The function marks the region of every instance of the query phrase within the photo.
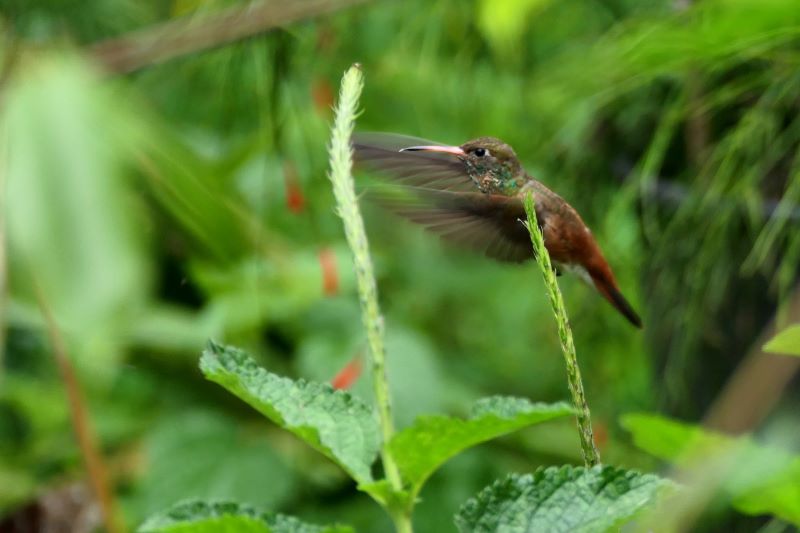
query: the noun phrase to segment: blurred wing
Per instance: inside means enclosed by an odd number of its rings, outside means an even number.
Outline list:
[[[455,157],[445,154],[418,152],[399,152],[403,148],[421,145],[441,145],[443,144],[407,136],[381,133],[356,133],[353,137],[354,158],[357,165],[387,177],[399,185],[414,187],[425,187],[439,190],[462,191],[476,191],[477,189],[466,172],[464,164]]]
[[[402,148],[421,145],[442,145],[428,140],[399,135],[376,133],[354,134],[353,146],[356,163],[389,178],[390,185],[370,188],[369,196],[391,210],[441,235],[444,239],[480,252],[498,260],[519,262],[533,257],[529,234],[521,222],[526,216],[521,202],[516,198],[480,193],[467,173],[464,164],[457,158],[446,154],[419,152],[398,152]]]
[[[388,208],[440,235],[443,239],[474,250],[501,261],[520,262],[533,257],[532,247],[528,231],[521,222],[526,217],[522,203],[516,198],[472,192],[458,192],[412,187],[398,191],[375,189],[370,194]]]

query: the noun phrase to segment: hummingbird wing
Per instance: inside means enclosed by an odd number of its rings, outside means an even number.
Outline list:
[[[472,249],[494,259],[512,262],[521,262],[534,257],[529,234],[522,222],[526,217],[523,205],[517,198],[473,192],[459,192],[418,189],[409,191],[417,197],[414,201],[408,201],[392,206],[394,211],[438,234],[444,239]]]
[[[452,156],[433,152],[399,152],[403,148],[422,145],[443,145],[439,143],[409,136],[381,133],[356,133],[353,137],[354,158],[356,165],[390,178],[400,186],[427,187],[439,190],[475,191],[476,187],[465,171],[464,164]]]
[[[469,248],[501,261],[520,262],[533,257],[529,234],[521,223],[526,217],[522,201],[513,197],[481,193],[468,175],[462,162],[448,155],[432,152],[399,152],[403,148],[419,145],[441,145],[424,139],[392,134],[368,133],[354,135],[353,144],[356,163],[391,179],[392,185],[370,188],[369,196],[394,212],[425,227],[438,234],[444,239]]]

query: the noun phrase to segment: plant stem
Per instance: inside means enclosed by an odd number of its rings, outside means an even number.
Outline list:
[[[87,405],[82,393],[80,385],[67,351],[66,344],[40,287],[37,281],[35,286],[37,301],[44,319],[52,350],[67,393],[67,400],[77,441],[84,461],[93,493],[99,505],[102,519],[108,533],[123,533],[124,527],[119,520],[114,494],[108,479],[108,471],[98,446],[98,440],[91,422]]]
[[[343,219],[346,238],[353,255],[363,320],[366,330],[371,353],[372,380],[383,440],[381,455],[386,477],[394,490],[400,493],[403,489],[399,471],[388,447],[394,432],[391,410],[391,403],[385,364],[385,353],[383,319],[378,305],[377,290],[364,224],[358,207],[352,175],[352,150],[350,140],[357,111],[358,100],[363,86],[363,76],[357,63],[347,71],[342,80],[338,103],[336,107],[330,152],[331,167],[329,177],[332,182],[339,216]],[[404,533],[412,531],[409,513],[393,513],[392,517],[397,531]]]
[[[87,51],[112,74],[123,74],[168,61],[172,59],[222,46],[299,21],[315,17],[362,3],[367,0],[282,0],[278,2],[271,0],[262,0],[220,10],[213,15],[180,17],[164,23],[157,24],[91,45]]]
[[[8,266],[6,208],[6,202],[8,175],[10,171],[10,152],[9,145],[10,139],[5,119],[0,124],[0,389],[2,388],[5,375],[5,352],[7,327],[8,275]],[[0,45],[4,48],[2,60],[0,67],[0,102],[3,102],[18,56],[19,43],[5,23],[0,23],[0,30],[7,36]]]
[[[9,171],[9,152],[8,145],[9,139],[4,122],[0,124],[0,390],[3,386],[5,374],[5,361],[6,329],[7,325],[6,314],[8,283],[6,231],[6,191],[7,175]]]
[[[567,370],[568,384],[574,405],[577,410],[576,416],[581,446],[585,464],[589,467],[594,466],[600,463],[600,457],[594,443],[589,407],[585,396],[572,334],[564,302],[538,222],[534,206],[533,193],[528,193],[525,198],[524,204],[527,215],[527,221],[526,225],[530,234],[537,262],[543,275],[551,306],[557,322],[562,351],[564,355]]]
[[[411,518],[411,514],[410,510],[403,510],[399,511],[390,513],[395,529],[399,533],[413,533],[413,526]]]

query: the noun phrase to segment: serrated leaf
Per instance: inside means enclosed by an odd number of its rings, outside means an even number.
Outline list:
[[[564,403],[551,404],[533,403],[526,399],[509,397],[492,397],[479,400],[473,407],[468,420],[439,415],[419,417],[411,426],[395,435],[390,444],[390,448],[404,481],[410,488],[412,495],[416,495],[428,477],[442,464],[465,449],[528,426],[556,418],[569,415],[574,412],[570,406]]]
[[[206,378],[219,384],[263,414],[278,425],[290,431],[338,464],[360,483],[369,483],[372,479],[370,469],[377,456],[381,440],[378,424],[372,408],[359,399],[346,392],[333,390],[329,385],[301,380],[296,381],[273,374],[258,366],[251,357],[242,351],[232,347],[225,347],[211,342],[201,358],[200,367]]]
[[[531,475],[512,474],[490,485],[463,505],[456,516],[456,524],[460,531],[474,533],[501,531],[507,533],[538,531],[555,532],[598,532],[607,531],[627,521],[646,506],[654,502],[659,491],[671,484],[667,481],[653,474],[644,474],[609,466],[596,466],[590,469],[582,467],[564,466],[540,469]]]
[[[232,502],[208,502],[196,500],[177,504],[167,511],[149,518],[139,529],[139,533],[351,533],[353,528],[338,525],[328,526],[320,526],[306,523],[294,517],[275,513],[262,512],[250,506]]]
[[[707,468],[719,479],[718,483],[731,500],[731,505],[742,513],[756,515],[770,513],[800,526],[800,456],[792,455],[781,449],[757,444],[747,437],[731,437],[703,429],[697,425],[687,424],[655,415],[643,414],[630,414],[621,418],[621,425],[632,434],[636,446],[657,457],[673,462],[680,467],[690,469]]]
[[[789,355],[800,356],[800,325],[792,325],[778,333],[769,341],[765,344],[763,348],[766,352]]]

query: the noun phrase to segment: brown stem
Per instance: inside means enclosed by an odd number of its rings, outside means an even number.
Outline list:
[[[0,122],[0,385],[4,376],[6,329],[6,305],[8,288],[7,284],[8,278],[6,240],[6,211],[5,207],[7,175],[9,171],[9,151],[8,146],[9,138],[4,124]],[[18,41],[8,29],[4,23],[0,27],[8,36],[3,44],[5,48],[5,52],[0,69],[0,105],[2,105],[6,89],[17,59]]]
[[[703,108],[704,104],[703,97],[703,83],[700,72],[694,68],[689,68],[686,81],[688,89],[687,103],[689,108],[686,126],[686,143],[688,158],[696,169],[702,167],[710,142],[710,127],[708,115]]]
[[[780,330],[780,324],[795,323],[800,321],[800,284],[793,291],[785,311],[777,314],[764,329],[754,345],[752,350],[740,364],[710,408],[703,423],[708,427],[725,432],[739,434],[748,432],[757,427],[771,411],[800,367],[800,358],[783,356],[764,352],[761,347]],[[785,319],[779,322],[778,315]]]
[[[7,280],[6,229],[6,208],[5,210],[7,176],[9,163],[8,158],[8,138],[4,125],[0,123],[0,385],[5,374],[4,370],[5,356],[6,324]]]
[[[97,439],[90,421],[90,416],[62,336],[41,289],[37,284],[36,291],[37,301],[46,324],[47,331],[55,358],[65,387],[74,430],[95,497],[99,503],[106,530],[110,533],[122,533],[124,529],[118,518],[113,494],[109,486],[106,466],[97,446]]]
[[[294,22],[334,11],[341,8],[362,3],[367,0],[264,0],[257,2],[225,9],[212,16],[194,17],[184,17],[133,32],[129,34],[97,43],[90,47],[90,54],[110,72],[119,74],[128,73],[144,67],[226,44]]]

